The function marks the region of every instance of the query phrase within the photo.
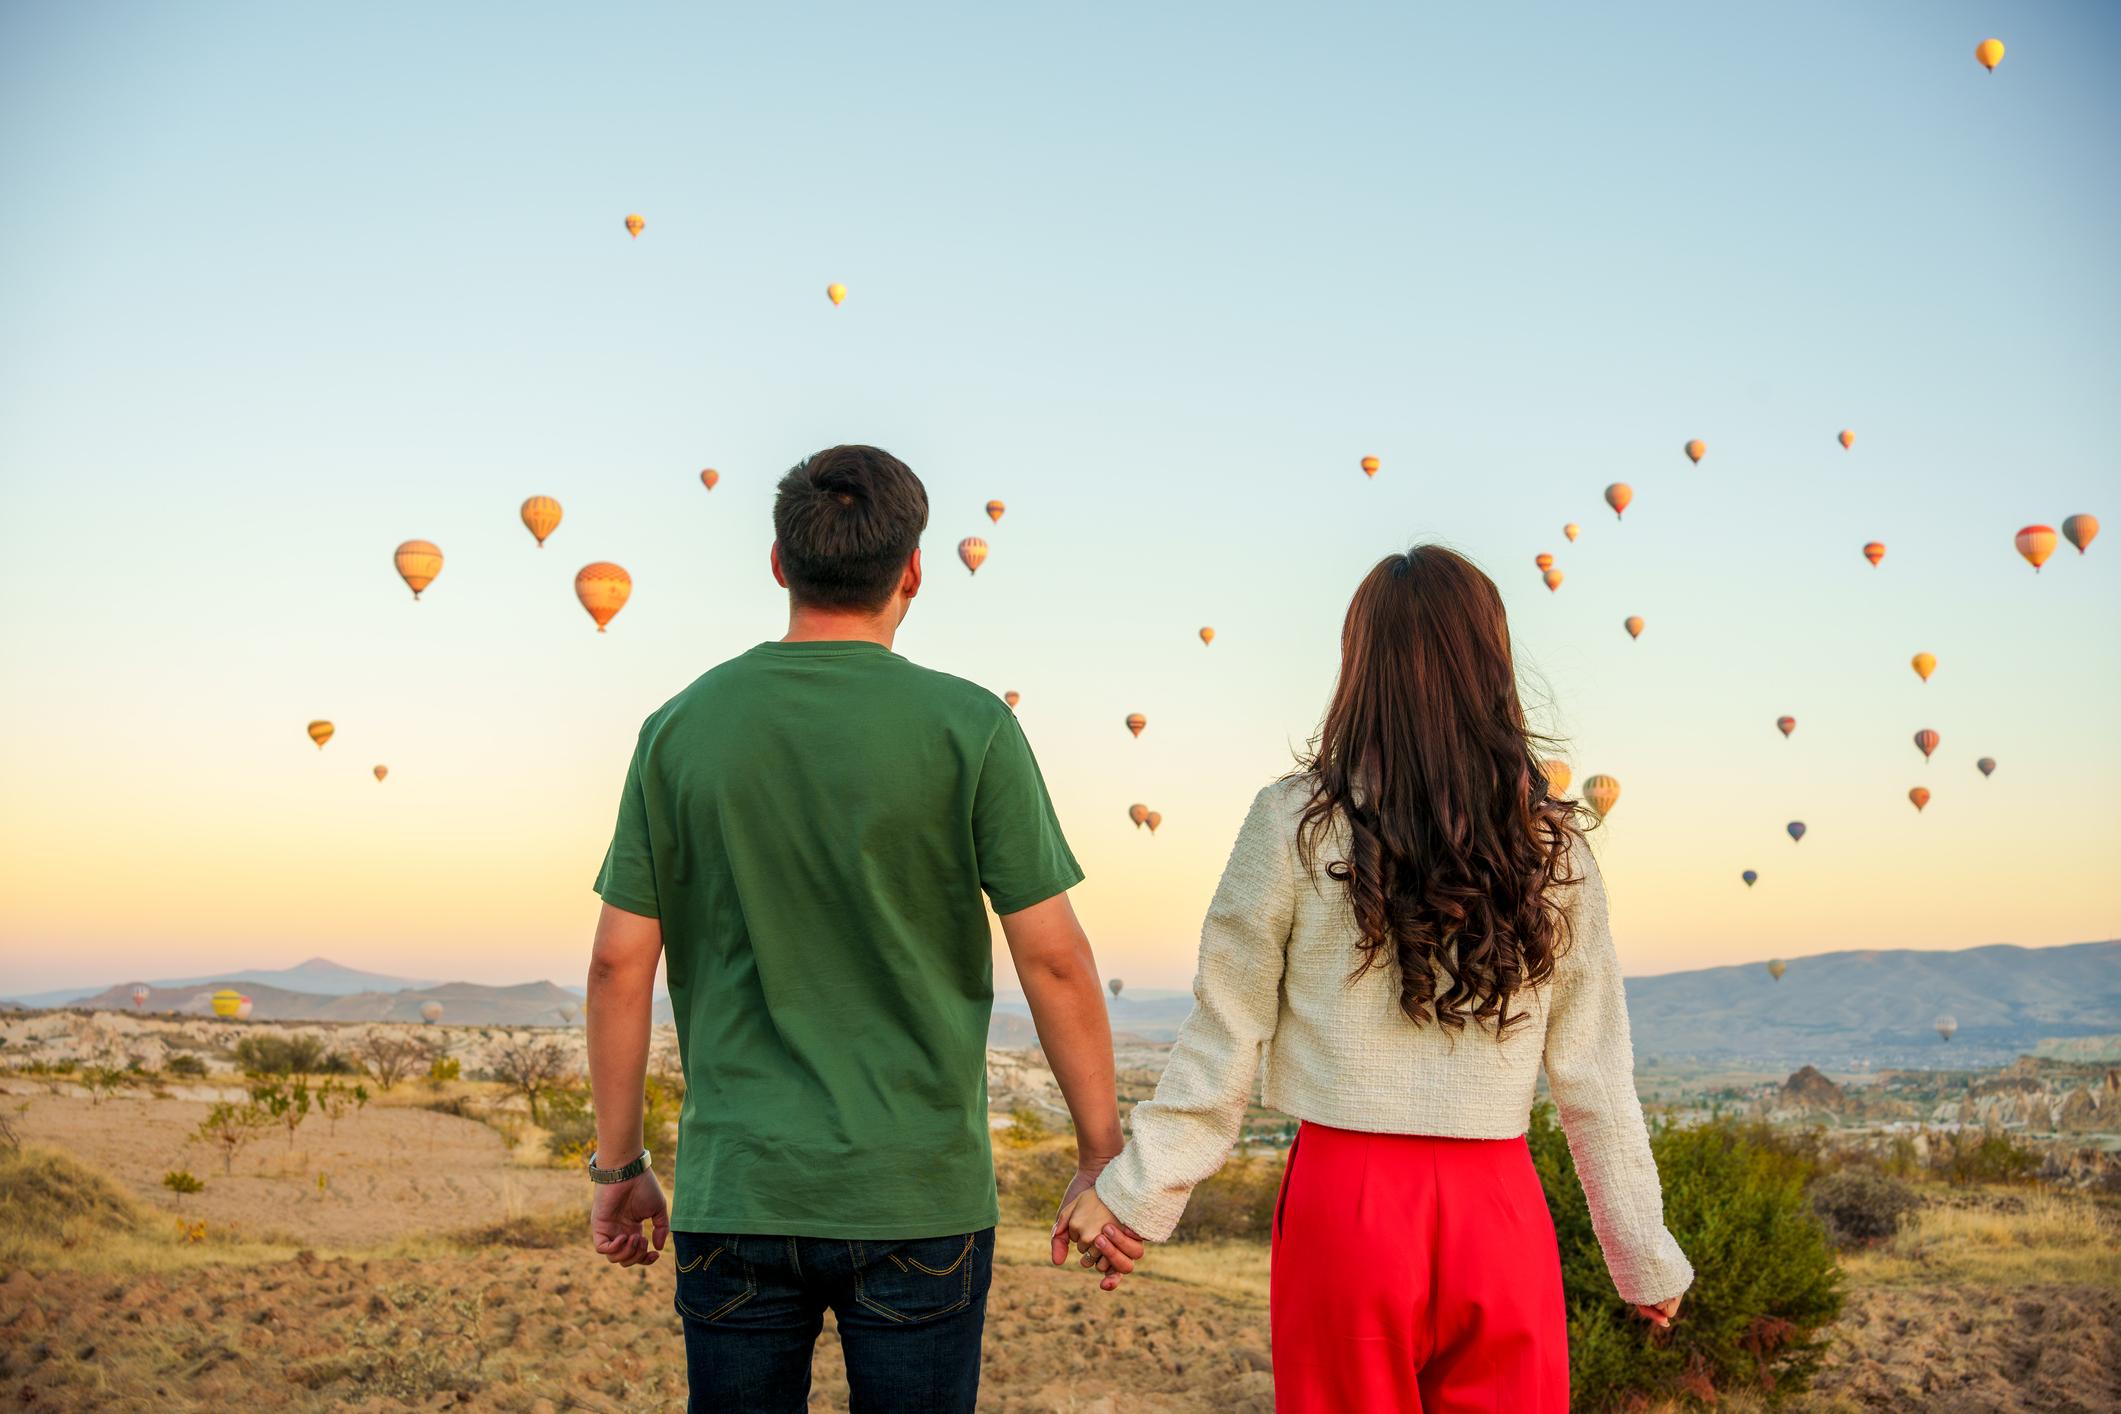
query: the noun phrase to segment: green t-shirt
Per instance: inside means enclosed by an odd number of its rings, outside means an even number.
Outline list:
[[[597,891],[611,906],[661,919],[669,988],[688,1088],[680,1119],[673,1225],[687,1231],[885,1240],[958,1234],[995,1224],[998,1216],[986,1112],[985,1045],[993,992],[989,928],[981,891],[999,914],[1014,912],[1062,893],[1082,880],[1015,714],[984,688],[918,666],[872,642],[765,643],[699,677],[643,724]]]

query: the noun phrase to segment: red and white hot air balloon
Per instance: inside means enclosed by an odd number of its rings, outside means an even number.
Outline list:
[[[2051,555],[2056,546],[2057,536],[2053,527],[2036,524],[2023,527],[2013,539],[2018,552],[2038,571]]]

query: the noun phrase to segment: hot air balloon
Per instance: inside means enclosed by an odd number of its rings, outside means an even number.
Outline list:
[[[1847,450],[1851,448],[1856,435],[1850,430],[1844,429],[1839,434],[1838,440],[1843,449]]]
[[[1124,984],[1122,979],[1116,977],[1108,980],[1107,987],[1112,997],[1116,999],[1122,992]]]
[[[377,764],[372,769],[372,774],[377,782],[384,782],[389,772],[388,766],[384,764]]]
[[[2056,533],[2052,527],[2037,524],[2023,527],[2015,536],[2015,544],[2018,551],[2035,569],[2036,573],[2052,553],[2056,543]]]
[[[1786,825],[1786,831],[1794,842],[1800,842],[1806,832],[1806,825],[1800,821],[1792,821]]]
[[[137,985],[132,989],[131,996],[136,1008],[143,1008],[150,995],[150,989],[144,985]]]
[[[2064,536],[2082,555],[2099,532],[2100,524],[2096,516],[2088,514],[2074,514],[2064,519],[2061,529]]]
[[[420,1014],[424,1022],[431,1025],[437,1023],[444,1013],[444,1005],[438,1001],[430,1000],[421,1005]]]
[[[1146,725],[1146,717],[1140,713],[1131,713],[1126,716],[1124,724],[1134,737],[1139,738]]]
[[[1958,1028],[1958,1022],[1954,1016],[1947,1014],[1938,1016],[1932,1025],[1944,1042],[1949,1043]]]
[[[2005,45],[1998,39],[1992,37],[1984,40],[1978,44],[1975,53],[1978,62],[1988,71],[1992,73],[2004,57]]]
[[[1624,620],[1624,626],[1632,639],[1639,639],[1644,626],[1644,620],[1641,615],[1630,616]]]
[[[1759,875],[1756,870],[1748,869],[1741,872],[1741,879],[1749,889],[1757,883]]]
[[[1361,459],[1360,466],[1366,476],[1374,478],[1381,466],[1379,458],[1372,456],[1366,456]]]
[[[1203,626],[1198,631],[1198,636],[1204,646],[1211,645],[1216,635],[1216,630],[1210,626]]]
[[[700,473],[700,479],[704,487],[710,492],[714,490],[721,478],[719,472],[712,468],[705,468]]]
[[[1929,729],[1922,729],[1915,733],[1913,739],[1914,743],[1922,753],[1926,761],[1930,758],[1942,739],[1936,731]]]
[[[253,999],[247,995],[242,995],[238,999],[234,1013],[234,1019],[241,1021],[247,1021],[251,1016],[254,1005]]]
[[[1692,463],[1698,465],[1705,454],[1705,443],[1700,439],[1691,439],[1685,445],[1683,450]]]
[[[1925,684],[1935,669],[1936,659],[1934,655],[1927,652],[1918,652],[1911,658],[1911,668]]]
[[[1778,984],[1787,969],[1787,964],[1781,959],[1777,958],[1769,960],[1766,966],[1771,978]]]
[[[1931,797],[1931,792],[1925,787],[1917,786],[1909,790],[1908,797],[1919,813],[1925,808]]]
[[[645,221],[643,217],[636,213],[627,215],[623,224],[630,236],[636,239],[645,227]]]
[[[581,1008],[576,1003],[567,1002],[560,1005],[559,1012],[563,1025],[571,1026],[580,1014]]]
[[[1556,591],[1563,582],[1565,577],[1563,573],[1557,569],[1548,569],[1542,576],[1543,581],[1551,592]]]
[[[417,602],[421,593],[441,571],[443,564],[443,555],[433,543],[422,540],[409,540],[398,546],[394,553],[394,563],[398,573],[411,590]]]
[[[1881,542],[1873,541],[1867,543],[1863,548],[1863,553],[1866,559],[1875,567],[1882,561],[1886,552],[1886,546]]]
[[[1617,779],[1608,775],[1598,774],[1586,779],[1584,797],[1596,815],[1602,820],[1618,800],[1621,788]]]
[[[523,523],[534,536],[540,549],[562,519],[562,507],[553,497],[538,495],[529,498],[522,504],[520,515]]]
[[[1144,822],[1152,835],[1157,831],[1163,818],[1160,813],[1152,810],[1145,815]]]
[[[1128,817],[1138,830],[1145,822],[1149,813],[1147,805],[1137,803],[1132,805],[1128,809]]]
[[[829,300],[836,307],[842,304],[847,296],[847,287],[841,283],[835,282],[828,285],[826,292]]]
[[[321,751],[335,733],[334,724],[327,720],[314,720],[307,725],[307,733]]]
[[[1021,700],[1021,694],[1014,690],[1009,690],[1002,695],[1006,704],[1014,711]]]
[[[1796,722],[1795,717],[1786,715],[1777,719],[1776,726],[1786,739],[1793,733]]]
[[[985,541],[977,537],[967,537],[958,545],[958,555],[967,568],[969,573],[975,573],[988,556],[989,548]]]
[[[1616,482],[1605,488],[1604,497],[1609,506],[1613,509],[1618,520],[1632,500],[1633,492],[1629,484]]]
[[[599,633],[604,633],[609,622],[628,602],[633,586],[630,574],[621,566],[608,562],[595,562],[583,567],[575,576],[574,587],[578,600],[595,622]]]
[[[985,510],[991,522],[998,523],[1006,511],[1005,503],[997,499],[986,503]]]
[[[1538,569],[1543,572],[1552,567],[1554,563],[1554,556],[1549,553],[1542,552],[1535,557],[1535,564]]]
[[[1580,533],[1581,527],[1576,523],[1566,523],[1563,529],[1565,537],[1572,543],[1576,541]]]
[[[220,989],[213,994],[210,1003],[214,1014],[223,1019],[235,1019],[238,1009],[244,998],[241,994],[232,989]]]
[[[1977,760],[1977,769],[1986,777],[1992,775],[1997,765],[1994,758],[1982,757]]]
[[[1549,784],[1550,792],[1557,797],[1565,794],[1572,779],[1572,770],[1568,763],[1559,759],[1550,759],[1542,762],[1542,768]]]

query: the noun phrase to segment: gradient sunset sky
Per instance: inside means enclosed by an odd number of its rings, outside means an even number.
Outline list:
[[[773,481],[818,446],[868,440],[907,458],[931,490],[927,587],[898,645],[910,658],[1024,697],[1020,711],[1089,879],[1076,896],[1106,971],[1141,987],[1188,983],[1201,915],[1248,800],[1310,735],[1334,677],[1340,613],[1370,564],[1417,539],[1460,547],[1502,584],[1529,690],[1576,771],[1623,782],[1599,846],[1624,965],[1637,974],[1844,948],[2063,943],[2121,935],[2114,741],[2121,690],[2121,10],[2102,4],[1586,8],[1488,7],[948,7],[23,6],[0,10],[0,662],[0,994],[328,957],[388,973],[478,981],[579,980],[597,903],[590,890],[640,719],[705,668],[783,630],[766,560]],[[2017,528],[2099,513],[2108,537],[2035,573],[2012,550]],[[608,558],[632,571],[635,598],[601,637],[571,597],[575,569]],[[418,605],[391,570],[394,545],[435,540],[448,565]],[[542,552],[516,519],[532,493],[558,497],[566,519]],[[952,554],[972,533],[994,547],[976,578]],[[1636,490],[1623,524],[1599,499],[1616,479]],[[1972,55],[1990,33],[2009,46],[1993,76]],[[1154,838],[1125,819],[1135,800],[1165,815]],[[1532,562],[1546,550],[1567,576],[1550,595]]]

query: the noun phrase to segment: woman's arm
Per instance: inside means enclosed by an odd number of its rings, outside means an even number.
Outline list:
[[[1574,939],[1558,965],[1550,999],[1545,1051],[1545,1069],[1609,1273],[1623,1299],[1638,1306],[1655,1306],[1687,1290],[1694,1270],[1664,1224],[1660,1183],[1633,1080],[1631,1038],[1617,954],[1608,925],[1606,896],[1599,870],[1587,847],[1578,847],[1577,862],[1585,875],[1569,908]]]
[[[1285,787],[1264,789],[1253,802],[1204,923],[1194,993],[1197,1004],[1180,1031],[1153,1098],[1132,1110],[1130,1142],[1097,1180],[1096,1194],[1111,1212],[1143,1238],[1162,1242],[1175,1228],[1193,1188],[1223,1165],[1239,1132],[1265,1044],[1275,1032],[1286,945],[1294,917],[1295,869],[1284,804]]]

